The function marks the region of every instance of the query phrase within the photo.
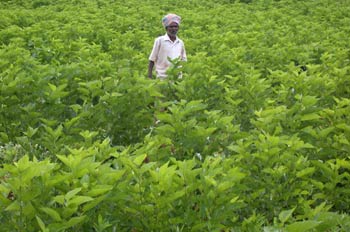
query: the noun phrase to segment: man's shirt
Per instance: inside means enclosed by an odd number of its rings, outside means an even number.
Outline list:
[[[157,74],[157,77],[164,78],[167,76],[166,73],[167,69],[171,66],[171,64],[168,60],[168,56],[171,59],[180,58],[180,60],[185,61],[187,60],[186,53],[183,41],[177,37],[175,41],[171,41],[171,40],[167,34],[163,35],[165,36],[161,36],[155,39],[154,45],[151,54],[149,58],[150,61],[154,61],[155,65],[155,69]]]

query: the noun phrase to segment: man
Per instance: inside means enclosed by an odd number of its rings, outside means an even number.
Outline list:
[[[168,14],[162,19],[162,23],[166,31],[166,34],[155,39],[154,45],[151,54],[149,58],[148,75],[149,79],[153,77],[153,68],[155,65],[156,74],[161,80],[167,77],[166,71],[171,65],[168,59],[169,58],[172,60],[178,58],[182,61],[186,61],[187,59],[184,44],[182,40],[177,37],[178,32],[181,20],[180,16],[173,14]]]

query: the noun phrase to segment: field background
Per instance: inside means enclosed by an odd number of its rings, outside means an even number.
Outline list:
[[[350,4],[350,0],[279,0],[166,1],[72,0],[1,0],[0,5],[0,217],[1,231],[296,231],[350,231],[350,226]],[[175,67],[169,71],[168,81],[151,80],[147,78],[148,59],[155,38],[165,33],[160,20],[166,13],[176,13],[182,17],[179,36],[185,43],[188,59],[185,63],[174,62]],[[183,79],[176,78],[179,71],[183,73]]]

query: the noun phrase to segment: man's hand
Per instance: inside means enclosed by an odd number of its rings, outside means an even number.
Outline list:
[[[148,72],[148,78],[152,79],[153,75],[153,73],[152,75],[154,65],[154,61],[149,61]]]

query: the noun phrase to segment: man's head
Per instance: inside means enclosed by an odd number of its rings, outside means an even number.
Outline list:
[[[181,17],[175,14],[168,14],[162,19],[162,23],[166,30],[168,34],[168,35],[172,36],[176,36],[176,35],[178,31],[181,20]]]
[[[167,34],[171,36],[176,36],[178,32],[179,27],[177,23],[173,22],[171,24],[166,27]]]

